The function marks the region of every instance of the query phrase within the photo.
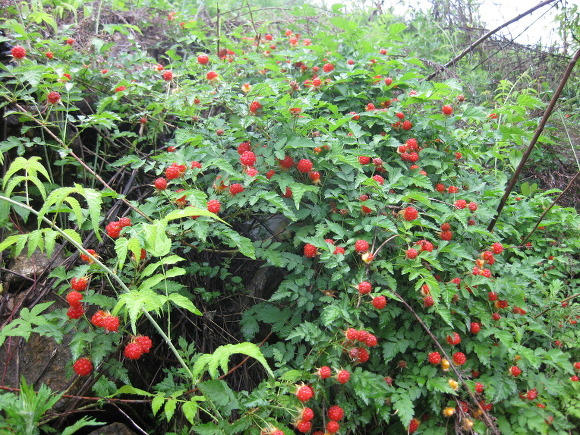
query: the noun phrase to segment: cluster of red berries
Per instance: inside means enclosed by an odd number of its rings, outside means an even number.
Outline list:
[[[102,310],[98,310],[91,318],[91,323],[95,326],[104,329],[109,332],[117,332],[119,328],[120,322],[119,318],[117,316],[113,316],[109,313]]]
[[[81,317],[84,313],[84,308],[81,302],[83,298],[83,296],[81,292],[86,290],[88,286],[88,277],[81,277],[79,278],[73,277],[70,284],[72,290],[67,294],[66,299],[69,305],[69,309],[67,311],[67,316],[71,319],[77,319]]]
[[[151,350],[153,343],[150,337],[142,335],[134,337],[125,347],[124,350],[124,356],[130,359],[135,360],[141,358],[142,354],[147,353]]]
[[[378,345],[378,340],[376,336],[365,330],[358,330],[354,328],[349,328],[344,332],[346,339],[343,344],[344,348],[352,362],[357,363],[363,363],[368,361],[370,357],[370,354],[368,349],[364,347],[360,347],[359,344],[363,344],[370,348]]]
[[[106,225],[105,230],[108,236],[112,238],[118,238],[122,229],[128,226],[132,226],[132,222],[130,218],[126,217],[122,217],[117,221],[111,221]]]
[[[187,166],[182,164],[172,163],[173,164],[166,168],[165,173],[165,178],[168,180],[176,179],[182,176],[187,170]]]
[[[418,144],[417,140],[414,138],[409,138],[404,145],[400,145],[397,149],[397,151],[403,161],[412,162],[410,163],[415,163],[420,159],[419,153],[422,149]]]
[[[347,383],[350,378],[350,374],[347,370],[341,369],[336,372],[335,378],[339,383],[343,384]],[[332,377],[332,369],[327,366],[322,366],[317,370],[316,375],[321,379],[326,379]]]

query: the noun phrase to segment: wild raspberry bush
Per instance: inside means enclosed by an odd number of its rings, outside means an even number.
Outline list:
[[[363,39],[352,22],[336,15],[325,33],[309,38],[299,31],[273,32],[272,39],[233,39],[216,55],[207,47],[195,53],[176,44],[162,64],[144,54],[122,57],[123,67],[134,72],[130,83],[123,68],[106,69],[86,52],[73,56],[74,44],[59,49],[53,58],[27,51],[26,62],[6,67],[2,74],[12,86],[44,110],[27,114],[40,125],[66,115],[77,116],[75,128],[86,133],[105,132],[113,138],[102,152],[111,158],[104,170],[140,180],[132,189],[116,183],[117,192],[92,190],[98,172],[86,186],[82,173],[71,175],[71,186],[58,191],[38,167],[52,162],[15,157],[33,146],[21,138],[1,143],[15,165],[5,193],[15,201],[28,204],[13,192],[19,180],[12,175],[28,165],[39,173],[35,191],[42,215],[66,215],[79,226],[70,237],[94,247],[101,260],[92,263],[87,255],[69,270],[53,270],[59,295],[72,304],[53,320],[72,335],[72,358],[87,357],[99,375],[92,390],[102,396],[147,390],[156,431],[168,429],[176,421],[199,433],[274,433],[286,430],[362,433],[447,432],[449,426],[491,433],[566,432],[578,422],[578,383],[570,380],[578,357],[577,276],[580,220],[574,210],[553,206],[535,232],[539,216],[552,204],[556,191],[512,194],[493,231],[487,230],[512,171],[511,162],[518,146],[534,132],[513,113],[499,121],[487,118],[488,109],[457,98],[463,91],[456,81],[431,82],[420,60],[404,56],[403,25],[396,23]],[[238,385],[227,376],[233,347],[274,369],[250,369],[251,381]],[[46,142],[62,153],[53,155],[64,168],[102,168],[71,153],[65,130]],[[54,78],[59,68],[78,69],[82,67],[86,78],[65,83]],[[73,105],[88,95],[97,95],[93,114],[80,114]],[[32,64],[47,75],[36,88],[23,86]],[[2,241],[1,248],[42,245],[26,235]],[[200,28],[185,25],[175,30],[185,42],[204,36]],[[45,233],[34,233],[49,249],[53,228],[41,220]],[[155,368],[144,379],[129,370],[142,363]],[[314,415],[309,421],[300,416],[305,403]],[[208,329],[214,332],[216,343],[204,344]],[[532,401],[519,398],[531,391],[538,393]],[[68,296],[71,285],[83,295]],[[90,286],[77,281],[90,275]],[[68,246],[71,256],[81,252]]]

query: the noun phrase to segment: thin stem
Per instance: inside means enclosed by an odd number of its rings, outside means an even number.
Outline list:
[[[80,244],[73,239],[65,232],[44,216],[41,219],[57,232],[77,249],[92,260],[96,264],[104,270],[112,279],[116,281],[125,292],[129,293],[130,289],[125,284],[118,275],[96,257],[89,252]],[[193,374],[169,338],[160,326],[146,310],[142,309],[142,312],[158,332],[191,378],[194,382],[194,378]],[[9,198],[0,195],[0,200],[3,200],[11,204],[25,209],[32,213],[38,217],[39,213],[31,207],[17,202]]]

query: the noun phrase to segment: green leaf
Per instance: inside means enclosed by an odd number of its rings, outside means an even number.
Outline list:
[[[258,346],[252,343],[246,342],[234,344],[229,344],[218,347],[213,354],[203,354],[197,359],[192,370],[193,376],[197,377],[207,370],[212,378],[218,377],[217,368],[219,364],[224,374],[228,371],[227,363],[231,355],[239,353],[252,357],[262,364],[262,365],[269,375],[273,377],[273,373]]]
[[[176,293],[172,293],[168,296],[168,300],[176,305],[189,311],[194,314],[198,315],[202,315],[202,314],[189,299],[182,295]]]
[[[165,402],[164,412],[167,421],[170,421],[174,414],[177,404],[177,399],[171,398]]]
[[[157,220],[150,224],[143,224],[143,230],[145,242],[145,248],[147,252],[156,257],[162,257],[168,254],[171,248],[171,241],[168,237],[165,232],[167,225],[167,219],[160,220]]]
[[[401,394],[397,394],[392,396],[393,404],[392,406],[402,423],[404,427],[407,427],[414,416],[414,410],[413,403],[406,393]]]
[[[152,407],[153,415],[156,415],[161,407],[165,402],[165,397],[163,394],[159,393],[153,399],[151,403]]]
[[[112,397],[123,394],[132,394],[136,395],[147,396],[149,397],[154,396],[153,394],[141,389],[134,387],[130,385],[125,385],[120,388],[114,393],[107,397]]]
[[[207,400],[209,400],[220,410],[227,416],[231,415],[231,412],[236,409],[240,409],[240,405],[234,393],[226,383],[222,380],[211,380],[205,382],[199,383],[198,387]]]

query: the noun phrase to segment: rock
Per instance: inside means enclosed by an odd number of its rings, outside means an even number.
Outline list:
[[[56,245],[53,254],[49,257],[41,251],[37,250],[29,257],[27,253],[23,252],[15,257],[10,268],[10,272],[7,272],[3,281],[4,290],[9,291],[11,286],[14,288],[20,283],[28,279],[32,280],[40,276],[48,269],[52,269],[59,265],[64,261],[64,257],[61,252],[60,245]]]

